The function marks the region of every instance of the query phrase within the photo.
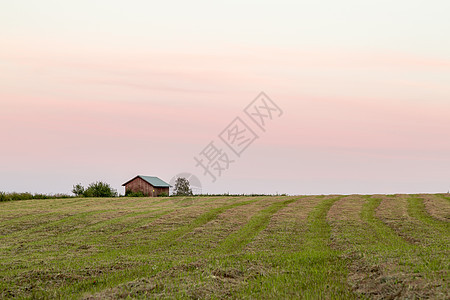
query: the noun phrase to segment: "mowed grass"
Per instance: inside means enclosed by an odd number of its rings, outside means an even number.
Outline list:
[[[446,195],[383,195],[365,196],[346,196],[213,197],[66,199],[33,200],[0,203],[0,298],[39,299],[116,299],[120,298],[223,299],[384,299],[388,298],[411,299],[449,299],[450,196]]]

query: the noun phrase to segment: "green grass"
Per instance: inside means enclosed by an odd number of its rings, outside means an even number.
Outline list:
[[[270,252],[264,252],[244,255],[243,259],[263,263],[267,268],[265,276],[258,276],[254,278],[236,294],[238,298],[269,298],[318,299],[322,298],[345,299],[350,299],[358,297],[351,290],[346,282],[347,275],[346,260],[339,258],[339,252],[330,247],[330,227],[326,220],[327,212],[334,203],[341,198],[336,198],[326,199],[314,208],[307,218],[304,232],[290,236],[292,243],[297,244],[297,250],[287,252],[282,249]]]
[[[427,213],[426,210],[423,199],[415,195],[408,198],[408,211],[411,216],[431,226],[435,229],[444,233],[450,232],[450,222],[442,221],[438,219],[434,218]]]
[[[433,298],[444,299],[448,291],[449,252],[448,247],[450,232],[441,232],[432,227],[427,223],[436,225],[433,218],[426,212],[422,201],[416,197],[412,196],[408,197],[387,196],[382,198],[372,197],[358,197],[350,201],[358,202],[362,205],[358,218],[354,216],[346,220],[336,221],[334,225],[334,233],[346,255],[352,259],[351,269],[355,280],[354,285],[359,291],[377,298],[386,298],[395,295],[402,298]],[[408,215],[401,214],[408,211]]]
[[[297,197],[279,196],[237,197],[225,195],[216,197],[65,199],[26,200],[0,203],[0,298],[37,299],[127,298],[208,299],[290,299],[432,298],[448,299],[449,246],[450,242],[449,224],[436,207],[448,212],[450,203],[442,199],[444,195],[429,195],[425,204],[423,195],[359,196],[309,196]]]
[[[256,235],[268,225],[271,216],[278,211],[290,203],[294,202],[295,198],[281,202],[277,202],[264,209],[250,219],[248,223],[247,223],[237,231],[229,235],[220,245],[215,251],[215,253],[225,254],[240,251],[242,247],[249,243]]]

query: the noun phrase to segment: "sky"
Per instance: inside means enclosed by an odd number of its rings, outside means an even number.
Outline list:
[[[198,176],[204,193],[373,194],[448,192],[450,188],[450,56],[450,1],[349,1],[141,1],[83,0],[75,1],[0,1],[0,192],[70,193],[73,185],[105,180],[123,194],[122,184],[137,175],[157,176],[168,182],[175,175],[184,172]],[[245,108],[259,107],[260,116],[246,115]],[[240,142],[247,147],[238,155],[231,150]],[[207,159],[212,150],[216,150],[215,161]],[[263,128],[259,127],[257,117],[265,121]],[[266,107],[258,95],[265,93]],[[197,164],[195,158],[202,159],[205,167]],[[233,127],[236,117],[242,126]],[[255,138],[245,144],[251,132]]]

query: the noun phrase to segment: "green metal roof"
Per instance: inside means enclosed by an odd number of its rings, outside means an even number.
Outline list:
[[[145,176],[139,175],[134,178],[123,184],[123,186],[135,179],[139,177],[140,178],[144,180],[150,184],[155,187],[171,187],[170,185],[159,178],[157,177],[149,176]]]
[[[159,178],[157,177],[147,176],[143,176],[139,175],[139,177],[151,184],[152,186],[157,187],[170,187],[170,184],[169,184],[165,182]]]

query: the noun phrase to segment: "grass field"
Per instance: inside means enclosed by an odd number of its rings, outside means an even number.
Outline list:
[[[78,299],[155,298],[242,298],[369,299],[416,298],[449,299],[450,225],[450,196],[443,195],[309,196],[255,197],[127,198],[96,198],[31,200],[0,203],[0,298],[71,298]]]

